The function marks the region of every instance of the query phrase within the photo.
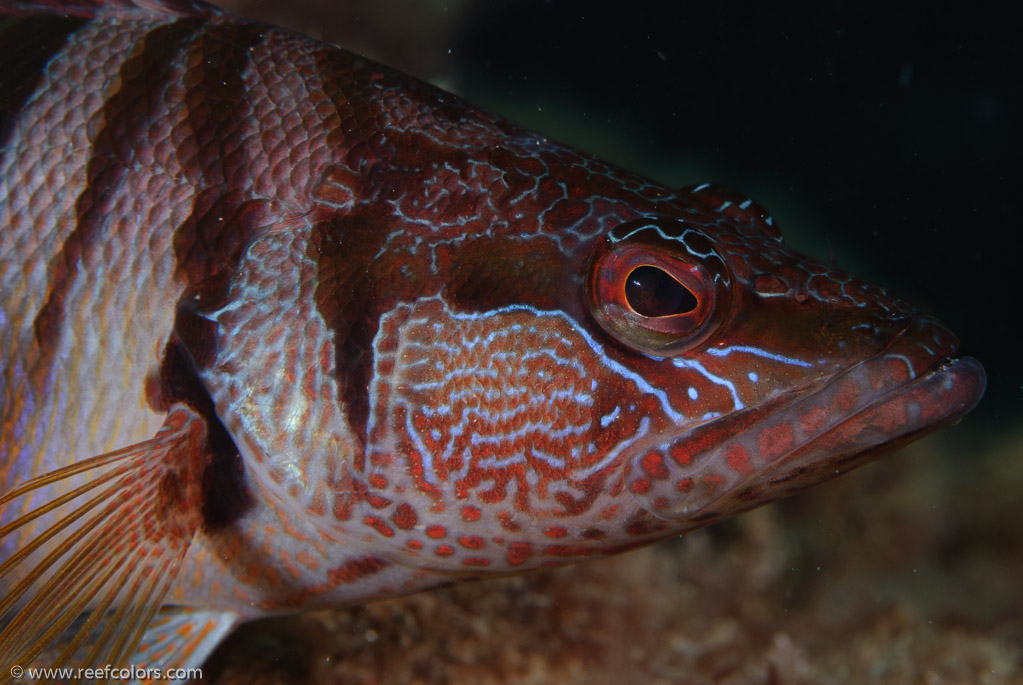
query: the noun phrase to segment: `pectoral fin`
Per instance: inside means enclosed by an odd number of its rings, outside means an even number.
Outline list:
[[[160,431],[150,440],[70,465],[30,480],[0,498],[0,510],[42,488],[76,476],[87,481],[32,509],[0,528],[0,541],[34,523],[40,531],[24,539],[14,554],[0,564],[0,580],[8,590],[0,599],[0,678],[7,676],[12,665],[28,666],[42,654],[56,657],[44,666],[74,663],[89,665],[118,664],[136,651],[173,581],[201,520],[201,475],[208,449],[206,422],[190,408],[180,404],[172,406]]]

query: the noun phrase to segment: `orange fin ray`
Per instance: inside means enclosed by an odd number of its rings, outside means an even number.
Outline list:
[[[28,481],[0,497],[0,508],[25,495],[48,499],[0,528],[0,541],[20,535],[15,552],[0,564],[0,579],[7,580],[5,594],[0,596],[0,683],[5,682],[13,664],[26,666],[45,653],[48,657],[59,653],[54,662],[38,665],[53,666],[75,662],[87,666],[115,663],[134,652],[172,585],[201,521],[201,477],[208,450],[206,421],[186,405],[172,406],[160,431],[151,440],[76,463]],[[83,475],[89,479],[83,484],[66,480]],[[40,490],[52,486],[54,494]]]

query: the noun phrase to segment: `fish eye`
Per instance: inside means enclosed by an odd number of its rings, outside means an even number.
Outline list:
[[[698,302],[692,291],[675,279],[667,272],[655,266],[644,265],[636,268],[629,274],[625,287],[625,295],[627,303],[638,314],[651,318],[687,313],[697,308]]]
[[[680,354],[706,339],[726,314],[730,279],[725,266],[706,236],[665,221],[633,222],[619,226],[595,246],[589,262],[587,276],[587,303],[590,314],[606,333],[623,345],[648,355],[662,357]]]

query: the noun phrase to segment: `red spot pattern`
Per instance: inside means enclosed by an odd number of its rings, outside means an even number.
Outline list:
[[[447,529],[443,526],[434,524],[427,527],[425,531],[427,536],[434,539],[438,539],[444,537],[447,533]]]
[[[811,408],[798,418],[800,427],[804,433],[812,435],[819,433],[822,428],[828,423],[828,414],[826,409],[822,407]]]
[[[459,537],[459,542],[463,547],[471,549],[478,549],[484,547],[485,543],[484,539],[482,537],[473,535]]]
[[[748,475],[753,469],[748,452],[742,445],[732,444],[726,450],[726,460],[729,467],[741,475]]]
[[[377,516],[369,515],[363,518],[365,524],[373,528],[380,534],[386,537],[394,537],[394,531],[384,520]]]
[[[671,445],[668,451],[672,459],[680,466],[688,466],[691,462],[691,458],[689,453],[686,449],[685,442],[680,441]]]
[[[652,478],[662,479],[668,477],[668,470],[664,463],[662,455],[656,451],[650,451],[643,456],[640,463],[644,471]]]
[[[510,513],[502,511],[503,512],[498,512],[497,516],[502,528],[511,532],[518,532],[521,530],[521,526],[513,520],[512,516]]]
[[[758,447],[761,458],[767,461],[772,461],[789,453],[794,446],[795,436],[792,426],[787,421],[776,425],[767,427],[762,430],[758,438]]]
[[[533,556],[532,544],[525,542],[514,542],[508,545],[507,559],[509,564],[513,566],[518,566],[524,563]]]
[[[652,486],[649,477],[641,476],[629,483],[629,489],[636,494],[646,494],[651,490]]]
[[[480,508],[470,505],[466,505],[462,507],[462,519],[467,522],[471,522],[478,521],[481,516]]]
[[[328,575],[331,585],[343,583],[353,583],[361,579],[379,572],[391,564],[374,556],[367,556],[362,558],[347,561],[341,566],[328,572]]]
[[[413,507],[409,504],[403,502],[397,506],[391,518],[395,525],[399,528],[405,530],[411,530],[418,524],[418,517]]]

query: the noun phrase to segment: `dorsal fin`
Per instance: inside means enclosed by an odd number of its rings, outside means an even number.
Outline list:
[[[0,14],[15,15],[46,14],[60,14],[89,18],[112,17],[130,15],[146,15],[176,17],[208,17],[224,13],[224,11],[202,0],[0,0]]]
[[[728,217],[732,220],[747,224],[756,230],[778,241],[782,240],[781,232],[771,216],[762,206],[744,194],[728,186],[717,184],[706,183],[700,185],[683,188],[681,192],[688,192],[698,197],[713,210]]]

